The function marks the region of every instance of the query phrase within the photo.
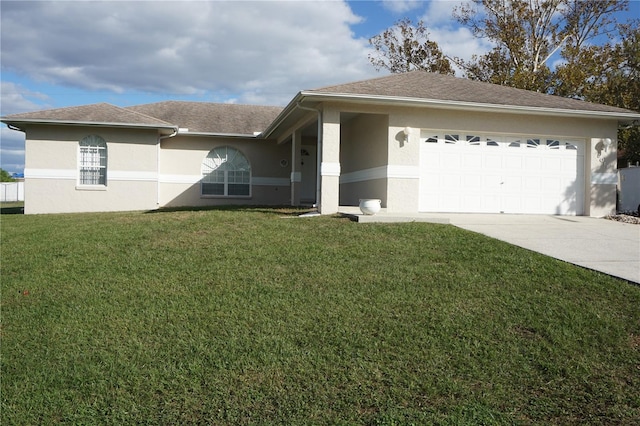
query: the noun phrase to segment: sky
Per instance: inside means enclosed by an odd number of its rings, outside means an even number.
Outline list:
[[[447,55],[470,59],[471,55],[485,53],[492,47],[485,41],[474,38],[468,29],[460,27],[452,17],[452,10],[463,0],[405,0],[373,1],[321,0],[207,1],[118,0],[102,1],[64,1],[0,0],[0,115],[104,102],[123,107],[131,105],[173,100],[285,106],[299,91],[387,75],[385,71],[376,71],[367,58],[371,50],[368,40],[405,17],[426,22],[431,37]],[[9,130],[4,123],[0,129],[0,167],[12,173],[24,170],[24,133]],[[640,0],[632,0],[629,16],[640,17]]]

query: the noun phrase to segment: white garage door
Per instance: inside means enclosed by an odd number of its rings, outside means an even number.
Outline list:
[[[458,132],[444,133],[422,131],[420,143],[420,212],[448,212],[517,213],[577,215],[583,214],[584,198],[584,142],[560,140],[546,137],[531,137],[475,135]]]

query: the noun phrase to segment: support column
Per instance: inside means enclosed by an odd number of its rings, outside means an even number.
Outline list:
[[[301,130],[295,130],[292,136],[291,149],[291,174],[290,178],[291,196],[291,206],[300,206],[302,173],[301,172]]]
[[[319,212],[322,214],[333,214],[338,212],[339,202],[339,179],[341,170],[340,161],[340,111],[332,109],[325,109],[323,112],[322,129],[322,139],[319,145],[319,154],[321,159],[320,168],[320,189]]]

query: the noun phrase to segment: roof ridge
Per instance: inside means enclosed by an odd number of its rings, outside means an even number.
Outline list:
[[[307,90],[310,91],[318,91],[346,85],[357,84],[376,81],[389,78],[423,71],[423,70],[414,70],[410,71],[401,73],[391,73],[387,75],[372,78],[353,81],[350,82],[331,85]],[[433,73],[436,74],[438,73]]]
[[[132,105],[122,108],[128,109],[138,107],[154,105],[167,104],[180,104],[178,103],[187,104],[209,105],[232,106],[253,107],[276,108],[284,108],[276,105],[269,105],[247,104],[230,103],[220,102],[198,101],[176,100],[167,100],[147,103]]]
[[[176,127],[177,127],[177,125],[173,123],[168,122],[160,118],[143,113],[130,109],[127,107],[116,107],[124,110],[128,113],[136,115],[142,117],[150,119],[157,120],[163,123],[165,123],[171,126]]]

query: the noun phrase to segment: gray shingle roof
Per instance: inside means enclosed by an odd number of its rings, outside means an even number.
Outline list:
[[[625,109],[598,104],[499,85],[481,82],[445,75],[420,71],[413,71],[408,73],[396,74],[368,80],[331,86],[308,91],[314,93],[372,95],[376,96],[423,99],[509,106],[617,113],[630,113],[634,112]]]
[[[174,101],[163,102],[127,107],[126,109],[152,116],[177,125],[181,128],[188,128],[190,132],[218,133],[227,134],[250,134],[263,131],[278,115],[282,111],[282,107],[246,105]]]
[[[38,111],[14,114],[3,117],[3,121],[11,122],[14,121],[40,121],[68,123],[93,123],[146,126],[157,127],[171,127],[172,123],[134,111],[129,110],[106,103],[95,104]]]

